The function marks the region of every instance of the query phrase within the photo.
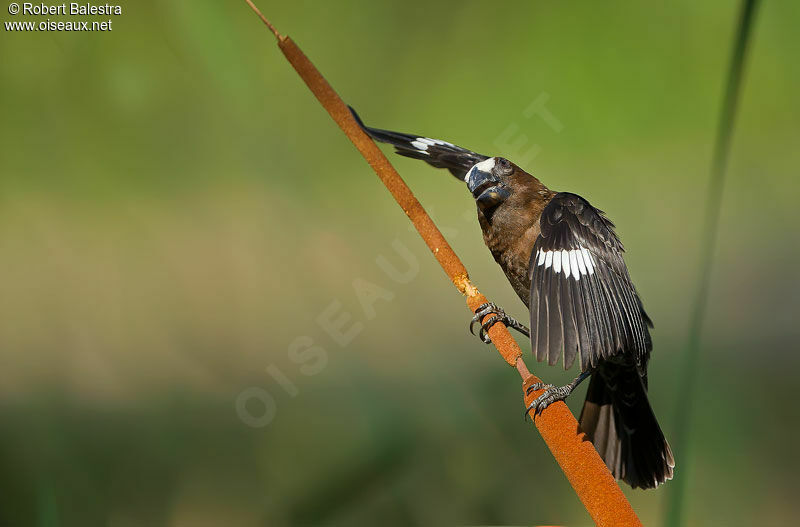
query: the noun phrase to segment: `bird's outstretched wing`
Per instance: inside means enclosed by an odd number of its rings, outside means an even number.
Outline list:
[[[531,281],[530,304],[532,349],[538,361],[546,360],[553,366],[563,353],[565,370],[569,368],[578,355],[582,372],[595,367],[600,359],[606,359],[624,352],[633,354],[640,364],[645,363],[652,348],[648,328],[652,324],[643,309],[623,259],[623,247],[615,233],[613,223],[581,197],[571,193],[558,193],[545,207],[540,219],[541,232],[534,245],[528,270]]]
[[[353,108],[349,107],[354,117],[365,133],[375,140],[393,145],[399,155],[422,160],[437,168],[446,168],[456,177],[463,180],[468,170],[477,163],[486,160],[489,156],[484,156],[444,141],[411,134],[407,134],[372,128],[366,126]]]

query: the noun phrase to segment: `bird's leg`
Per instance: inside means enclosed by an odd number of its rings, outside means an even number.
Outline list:
[[[589,370],[582,373],[571,382],[565,386],[557,387],[551,384],[537,383],[532,384],[526,391],[526,395],[538,390],[545,389],[545,392],[532,402],[527,408],[525,413],[526,418],[532,410],[534,420],[537,414],[541,414],[544,409],[555,401],[565,400],[581,382],[591,375],[592,371]]]
[[[474,335],[473,329],[476,324],[480,324],[482,319],[489,314],[496,315],[482,324],[479,333],[479,339],[488,344],[492,342],[488,334],[488,330],[496,323],[502,321],[507,327],[515,329],[530,339],[530,331],[528,328],[505,313],[504,310],[493,303],[485,303],[478,307],[475,315],[472,319],[469,326],[470,332]]]

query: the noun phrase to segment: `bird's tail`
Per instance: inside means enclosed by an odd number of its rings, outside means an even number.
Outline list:
[[[580,418],[581,429],[585,432],[616,479],[622,479],[634,488],[654,488],[672,478],[675,464],[672,452],[662,432],[647,398],[646,382],[641,378],[636,367],[608,363],[600,366],[591,377],[584,406]]]

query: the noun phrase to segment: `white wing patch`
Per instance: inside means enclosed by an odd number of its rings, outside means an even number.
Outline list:
[[[415,139],[417,140],[411,141],[411,145],[419,151],[428,155],[430,154],[427,150],[429,146],[439,145],[443,145],[453,147],[455,146],[451,143],[435,139],[419,137]]]
[[[563,271],[565,278],[573,277],[576,281],[580,280],[580,277],[594,274],[594,263],[592,254],[583,246],[578,249],[555,251],[548,251],[538,250],[535,259],[537,266],[544,266],[546,269],[551,267],[555,273],[559,273]]]
[[[594,274],[594,269],[595,265],[594,263],[592,254],[585,248],[581,246],[580,250],[585,265],[587,269],[588,274]]]
[[[411,145],[419,151],[427,155],[431,155],[427,151],[427,149],[429,145],[426,143],[424,143],[419,140],[411,141]]]

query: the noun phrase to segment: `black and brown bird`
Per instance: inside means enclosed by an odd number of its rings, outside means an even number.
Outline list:
[[[591,377],[580,419],[581,428],[588,435],[615,478],[623,480],[635,488],[653,488],[673,477],[674,458],[648,401],[647,367],[653,344],[648,330],[652,326],[623,261],[623,248],[612,223],[603,213],[577,194],[552,191],[533,176],[503,157],[488,157],[441,140],[367,127],[353,110],[356,119],[367,134],[375,140],[392,144],[400,155],[424,161],[435,167],[448,169],[457,179],[464,181],[476,201],[478,219],[486,244],[530,314],[530,330],[492,303],[479,308],[469,328],[490,314],[496,315],[480,327],[480,338],[489,343],[488,328],[499,320],[529,336],[535,359],[554,365],[561,359],[566,370],[578,359],[581,374],[567,386],[533,385],[531,390],[547,389],[527,410],[535,416],[553,402],[565,399],[586,377]]]

